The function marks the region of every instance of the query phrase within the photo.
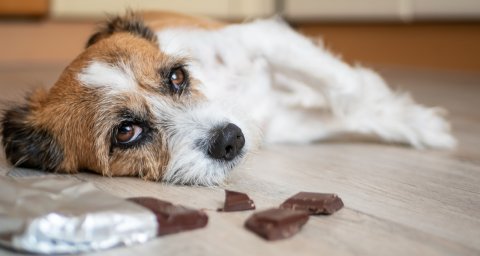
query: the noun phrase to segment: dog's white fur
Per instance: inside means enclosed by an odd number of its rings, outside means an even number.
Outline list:
[[[427,108],[415,103],[408,95],[392,92],[381,77],[369,69],[350,66],[329,52],[322,45],[317,45],[294,31],[276,18],[229,26],[216,30],[206,30],[199,28],[175,28],[158,31],[157,35],[160,49],[169,55],[190,58],[188,69],[192,76],[199,81],[201,90],[208,100],[202,103],[183,106],[174,106],[158,96],[144,94],[155,114],[158,125],[166,131],[170,155],[170,159],[163,179],[174,183],[211,185],[221,182],[231,168],[238,164],[241,158],[226,162],[211,159],[198,149],[198,144],[207,143],[212,128],[229,122],[234,123],[242,129],[246,139],[243,153],[248,152],[259,144],[261,129],[265,143],[308,143],[347,133],[375,136],[385,141],[409,144],[417,148],[453,148],[456,143],[450,132],[450,127],[441,115],[442,111],[436,108]],[[109,93],[134,89],[133,75],[127,66],[115,67],[94,61],[78,75],[78,80],[87,86],[107,86]]]
[[[90,65],[83,69],[81,73],[79,73],[77,77],[80,82],[84,85],[90,87],[96,88],[105,89],[112,92],[125,91],[132,91],[136,89],[136,82],[135,77],[132,71],[128,66],[123,63],[118,66],[114,66],[110,64],[98,61],[93,61]]]
[[[307,143],[343,133],[354,133],[377,136],[386,141],[410,144],[418,148],[453,148],[456,143],[450,132],[450,127],[441,115],[442,111],[436,108],[427,108],[415,103],[408,95],[392,92],[381,77],[369,69],[350,66],[329,52],[322,45],[317,45],[294,31],[277,18],[229,26],[222,29],[213,31],[185,28],[158,31],[159,45],[163,51],[173,55],[183,54],[193,59],[190,69],[203,86],[203,91],[211,101],[228,101],[241,111],[248,113],[263,129],[265,142],[280,142]]]

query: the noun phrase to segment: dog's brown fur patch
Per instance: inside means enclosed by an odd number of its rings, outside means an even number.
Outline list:
[[[163,29],[179,27],[187,27],[200,28],[209,30],[213,30],[223,28],[226,24],[226,23],[202,17],[198,17],[177,13],[165,11],[148,11],[141,14],[148,26],[155,30],[159,30]]]
[[[74,173],[86,169],[109,176],[126,175],[138,175],[150,180],[160,180],[169,161],[168,145],[162,130],[153,127],[148,141],[136,147],[121,149],[112,145],[112,137],[122,118],[120,113],[125,109],[148,120],[153,117],[148,100],[142,96],[147,94],[161,96],[170,104],[180,105],[202,99],[203,95],[196,89],[195,81],[191,81],[187,96],[179,97],[168,92],[163,85],[165,79],[159,70],[173,67],[179,64],[183,65],[183,61],[167,56],[159,50],[155,40],[147,30],[136,31],[132,32],[129,21],[124,18],[113,21],[113,27],[99,32],[89,41],[89,47],[72,62],[63,72],[58,80],[49,92],[38,91],[29,98],[26,106],[9,110],[3,120],[3,143],[6,148],[7,156],[13,164],[24,163],[29,167],[36,167],[58,172]],[[115,65],[122,62],[132,70],[137,84],[136,93],[120,92],[113,97],[109,97],[101,90],[83,85],[78,81],[78,74],[94,61]],[[21,141],[18,136],[25,136],[17,130],[26,131],[30,134],[47,134],[43,136],[30,136],[31,140],[39,138],[38,150],[17,150],[30,141]],[[38,151],[46,151],[41,157],[35,156]],[[7,129],[14,121],[14,129]],[[136,23],[138,27],[143,29],[142,24]]]

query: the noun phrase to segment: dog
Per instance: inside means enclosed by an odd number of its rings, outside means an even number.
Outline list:
[[[84,51],[65,68],[55,84],[48,90],[37,90],[26,97],[26,103],[7,109],[1,119],[3,143],[7,159],[15,166],[34,168],[61,173],[76,173],[85,169],[107,176],[138,176],[148,180],[194,185],[215,185],[221,183],[232,169],[240,164],[249,153],[263,143],[287,143],[302,144],[320,141],[344,134],[355,134],[378,137],[381,141],[407,144],[417,148],[452,148],[456,143],[450,132],[450,126],[443,116],[441,109],[424,107],[416,103],[406,94],[393,92],[376,72],[366,68],[347,64],[318,44],[296,32],[279,18],[257,20],[240,24],[228,24],[207,19],[165,12],[141,14],[130,12],[125,15],[110,18],[90,37]]]

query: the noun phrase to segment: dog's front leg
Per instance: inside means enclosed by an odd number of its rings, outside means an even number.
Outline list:
[[[279,136],[295,133],[302,129],[308,136],[308,140],[323,139],[331,135],[337,135],[341,133],[355,133],[376,136],[386,141],[407,143],[419,148],[452,148],[455,144],[455,140],[450,133],[449,125],[441,115],[441,110],[433,108],[427,108],[415,103],[408,95],[395,93],[391,90],[379,75],[368,69],[360,67],[352,67],[329,52],[293,30],[288,25],[276,20],[262,20],[232,27],[232,30],[252,55],[264,57],[273,68],[274,72],[281,73],[289,79],[299,81],[312,89],[319,97],[325,100],[324,108],[331,113],[329,121],[308,120],[318,118],[310,113],[303,115],[299,112],[307,110],[285,108],[285,113],[305,121],[287,125],[281,121],[284,126]],[[272,138],[273,141],[282,141],[282,138]],[[298,141],[303,143],[302,136],[298,136]],[[287,139],[294,142],[296,137]]]

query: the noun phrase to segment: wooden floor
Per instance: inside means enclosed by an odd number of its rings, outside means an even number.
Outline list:
[[[449,110],[454,132],[460,143],[456,151],[420,151],[398,146],[369,143],[332,142],[306,146],[279,145],[266,147],[253,154],[242,167],[234,171],[225,185],[211,188],[175,186],[132,178],[108,178],[86,173],[65,177],[93,182],[99,188],[121,197],[140,196],[152,196],[192,207],[205,209],[209,217],[209,225],[204,229],[162,237],[141,245],[125,248],[119,248],[91,255],[331,255],[480,255],[480,75],[442,72],[410,70],[395,68],[380,68],[381,72],[393,87],[411,91],[416,100],[430,106],[442,106]],[[267,242],[242,227],[246,219],[253,212],[223,213],[215,211],[223,202],[225,188],[246,192],[254,199],[259,210],[277,206],[286,198],[300,191],[335,192],[344,200],[345,208],[332,216],[312,216],[300,233],[290,239],[274,242]],[[18,63],[14,65],[0,64],[0,102],[6,107],[22,98],[23,93],[31,88],[43,85],[51,85],[61,71],[64,63],[43,65]],[[14,177],[47,175],[40,172],[23,169],[11,169],[1,157],[0,174]],[[0,255],[18,255],[0,249]]]
[[[216,255],[480,255],[480,76],[399,70],[395,69],[382,69],[382,73],[390,83],[404,90],[411,91],[417,100],[426,104],[443,106],[449,109],[454,131],[460,143],[458,149],[450,152],[420,151],[398,146],[360,143],[332,142],[308,146],[295,146],[279,145],[266,147],[250,157],[243,167],[234,171],[225,185],[211,188],[174,186],[160,183],[148,182],[134,178],[108,178],[86,173],[68,177],[92,182],[98,187],[121,197],[138,196],[152,196],[197,208],[205,209],[210,218],[208,225],[205,229],[163,237],[139,246],[114,249],[97,255]],[[278,206],[284,199],[300,191],[336,192],[344,199],[345,208],[332,216],[313,216],[300,233],[291,239],[275,242],[266,242],[243,228],[243,223],[252,212],[220,213],[215,211],[223,202],[225,188],[246,192],[255,200],[258,209]],[[40,68],[0,68],[1,99],[5,104],[5,99],[14,100],[19,98],[25,85],[49,84],[61,70],[60,65]],[[45,173],[21,169],[12,169],[2,161],[0,174],[14,177],[40,175]],[[0,254],[8,253],[0,250]]]

